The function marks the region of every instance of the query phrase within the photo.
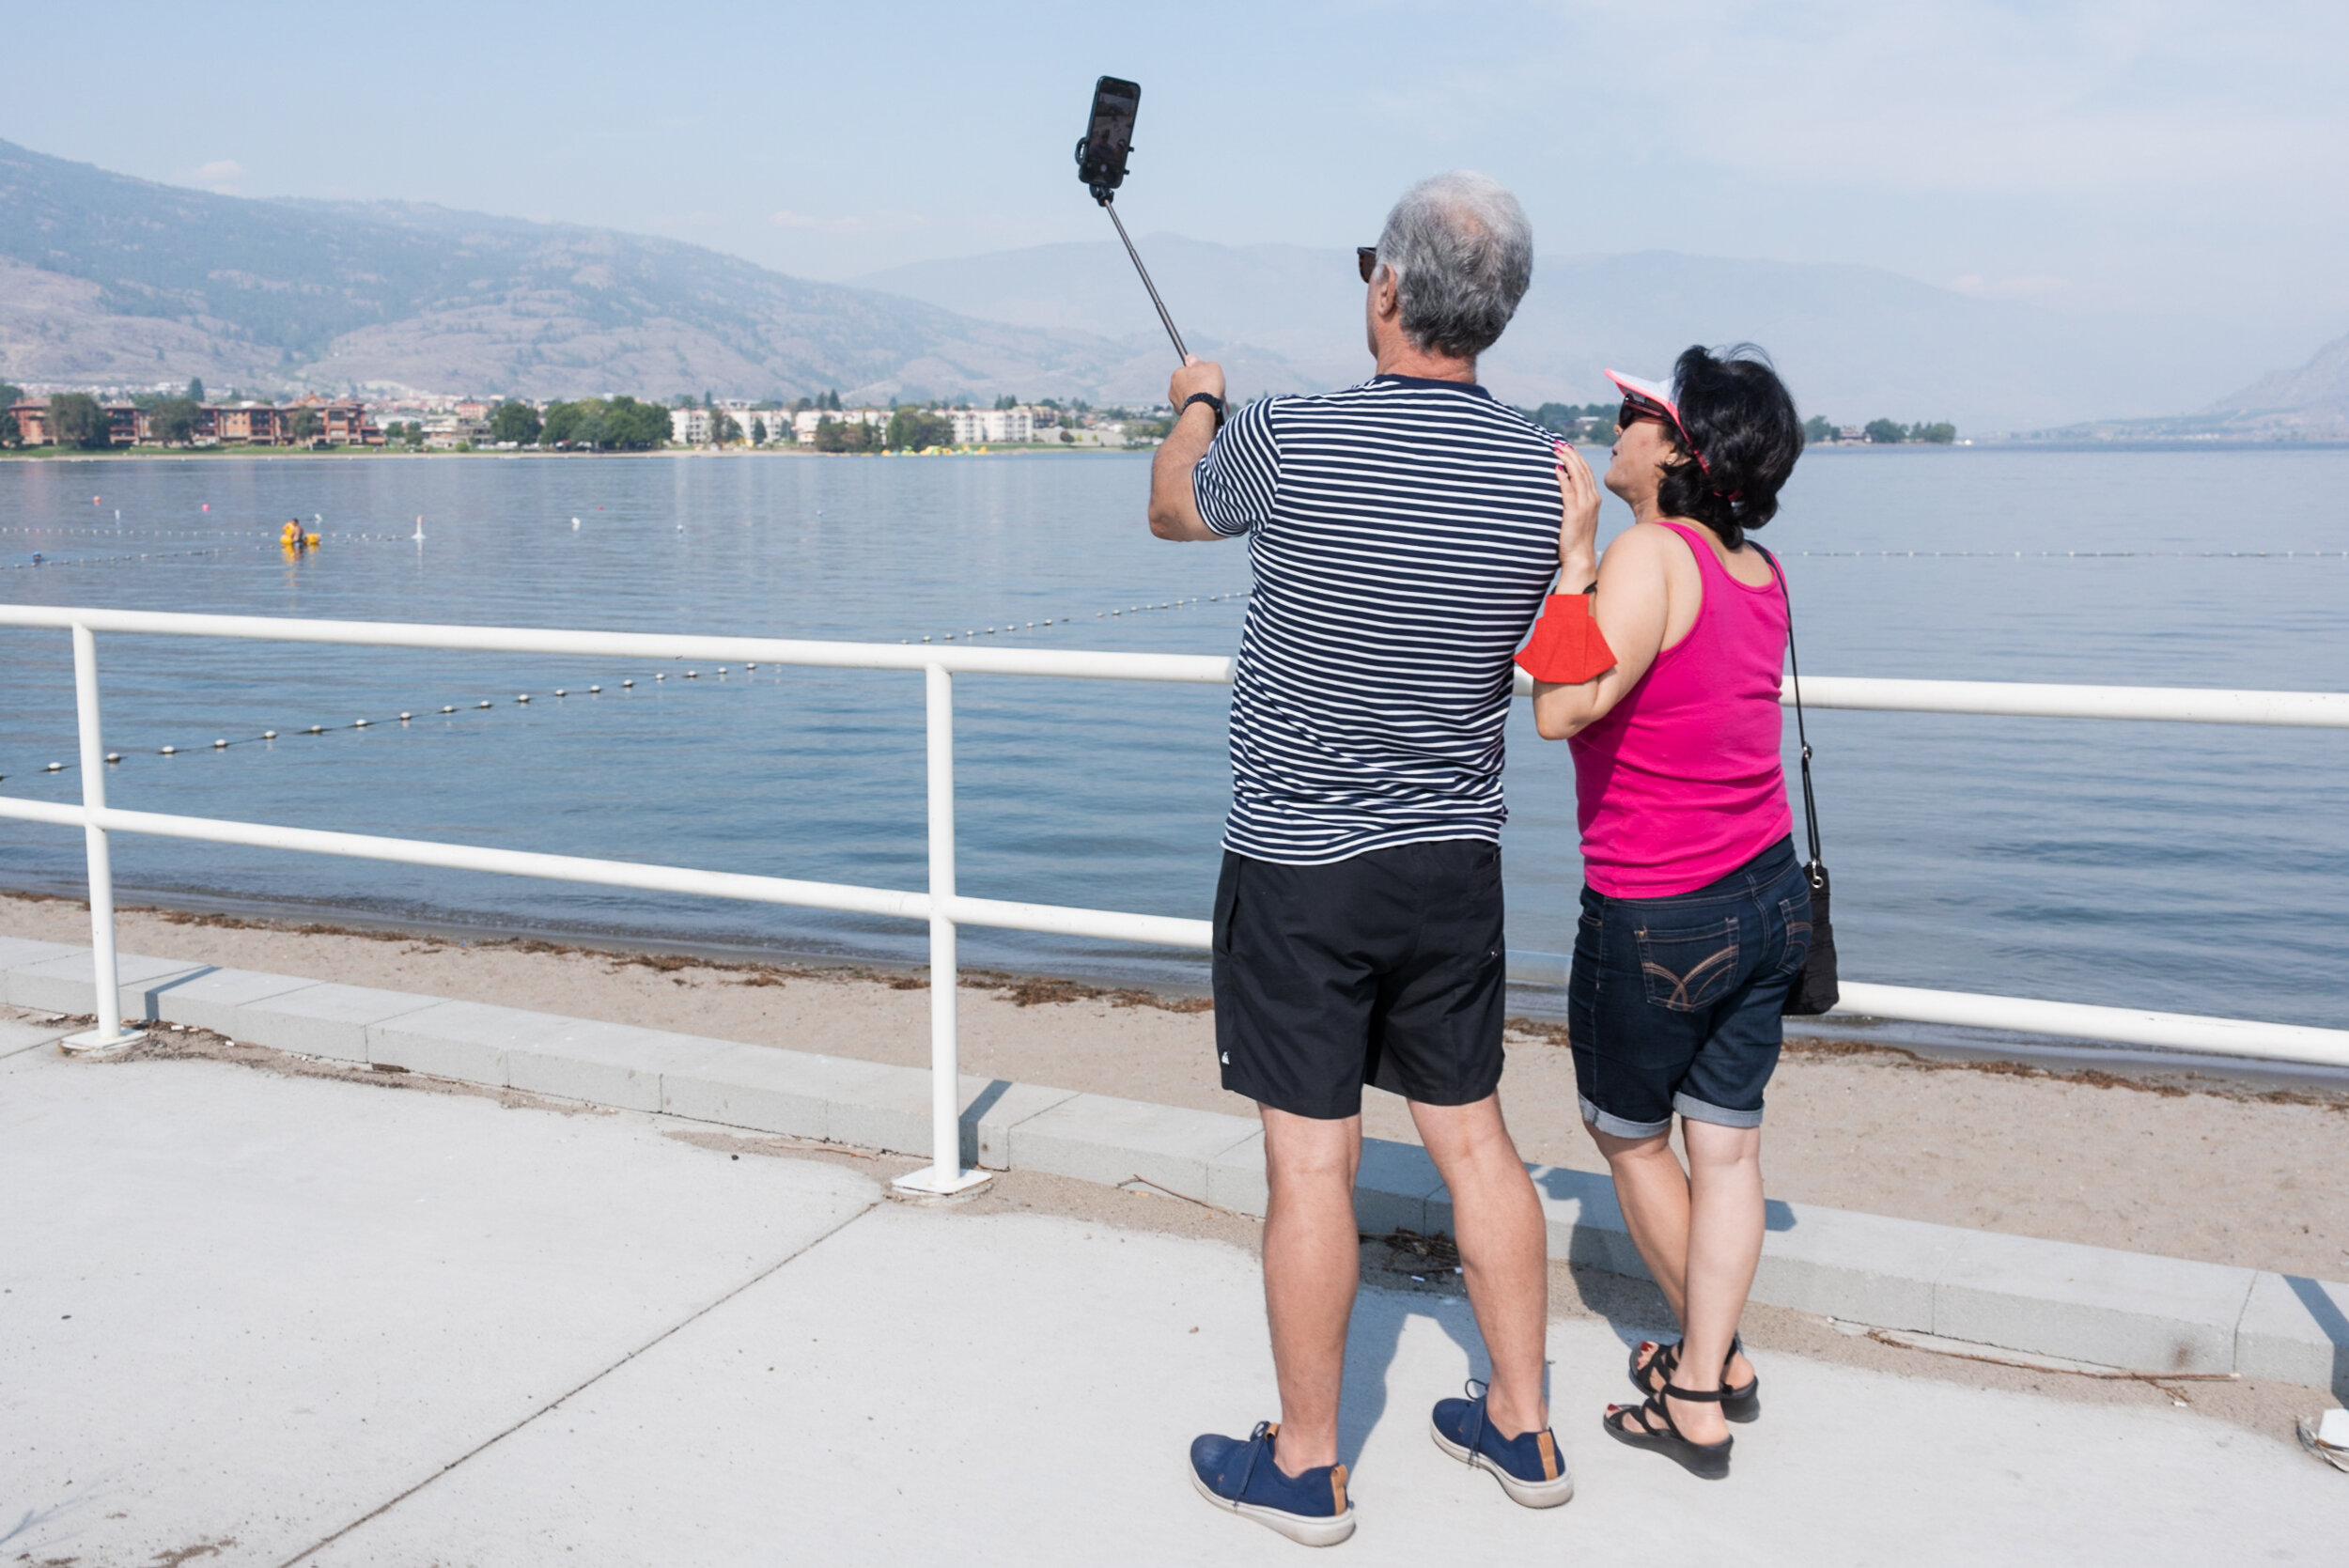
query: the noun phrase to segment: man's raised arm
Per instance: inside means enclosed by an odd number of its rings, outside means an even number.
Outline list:
[[[1219,426],[1225,380],[1220,365],[1192,356],[1172,377],[1168,397],[1177,411],[1174,427],[1154,456],[1147,517],[1151,532],[1158,537],[1177,540],[1210,540],[1222,536],[1206,523],[1198,510],[1192,471],[1208,451]],[[1217,399],[1213,406],[1206,401],[1185,405],[1193,395],[1203,393]]]

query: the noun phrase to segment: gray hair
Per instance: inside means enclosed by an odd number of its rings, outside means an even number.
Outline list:
[[[1396,276],[1402,330],[1421,350],[1474,359],[1500,338],[1531,282],[1532,245],[1530,225],[1517,197],[1496,181],[1476,172],[1457,171],[1423,179],[1406,192],[1389,214],[1377,245],[1377,260]]]

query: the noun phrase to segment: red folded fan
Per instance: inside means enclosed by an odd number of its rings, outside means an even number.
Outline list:
[[[1618,661],[1591,613],[1589,597],[1579,594],[1550,595],[1525,647],[1517,654],[1515,662],[1538,682],[1556,684],[1583,684],[1613,668]]]

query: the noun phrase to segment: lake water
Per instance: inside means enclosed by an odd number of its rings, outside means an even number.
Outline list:
[[[760,458],[182,460],[0,463],[0,601],[266,614],[884,640],[987,629],[1043,646],[1230,653],[1239,601],[1111,616],[1109,611],[1245,590],[1244,547],[1159,543],[1142,525],[1146,460],[1108,455],[913,459]],[[653,664],[101,637],[112,803],[117,806],[918,889],[925,876],[920,678],[910,675],[769,670],[653,682]],[[2339,1026],[2349,1022],[2349,736],[2341,732],[1814,712],[1812,729],[1845,978]],[[1807,456],[1766,539],[1789,560],[1806,669],[1818,675],[2349,690],[2349,450],[2104,452],[1968,449],[1824,450]],[[1192,916],[1207,913],[1226,788],[1222,690],[963,676],[957,684],[960,877],[966,893]],[[121,896],[891,959],[919,958],[923,932],[900,923],[122,836],[115,844]],[[1565,952],[1579,882],[1566,748],[1540,742],[1521,708],[1511,728],[1506,858],[1512,948]],[[73,727],[70,650],[64,633],[1,630],[0,794],[76,800]],[[1197,981],[1198,956],[974,930],[966,962],[1165,982]],[[84,873],[77,833],[0,822],[0,884],[78,893]],[[319,518],[325,548],[290,560],[273,543],[287,517]]]

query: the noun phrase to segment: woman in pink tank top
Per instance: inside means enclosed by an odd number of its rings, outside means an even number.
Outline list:
[[[1794,402],[1759,349],[1682,354],[1670,389],[1607,372],[1626,395],[1606,487],[1631,506],[1635,522],[1595,559],[1598,487],[1579,454],[1561,446],[1563,586],[1591,597],[1559,596],[1520,661],[1535,674],[1533,710],[1541,735],[1572,743],[1586,880],[1569,988],[1570,1032],[1581,1112],[1610,1170],[1630,1233],[1682,1326],[1680,1343],[1637,1346],[1628,1370],[1645,1404],[1609,1407],[1604,1424],[1618,1440],[1664,1452],[1699,1475],[1725,1475],[1731,1444],[1726,1422],[1758,1416],[1758,1380],[1735,1335],[1765,1234],[1759,1150],[1764,1092],[1780,1052],[1781,1005],[1809,949],[1810,887],[1793,852],[1778,700],[1789,611],[1774,561],[1745,537],[1769,520],[1803,442]],[[1689,1161],[1685,1170],[1669,1142],[1676,1113]],[[1578,656],[1560,660],[1560,638],[1570,629]]]

